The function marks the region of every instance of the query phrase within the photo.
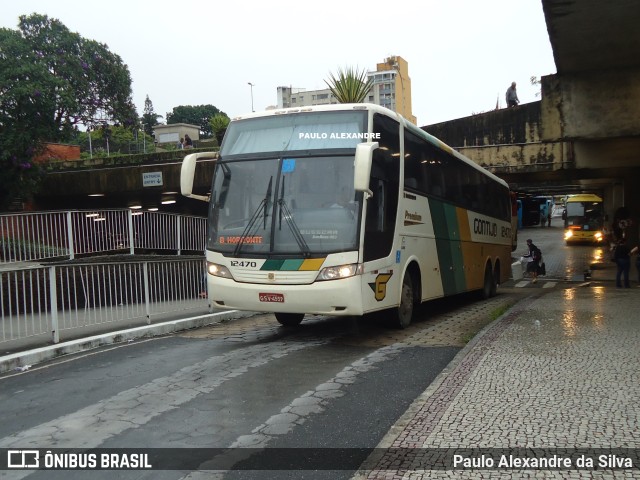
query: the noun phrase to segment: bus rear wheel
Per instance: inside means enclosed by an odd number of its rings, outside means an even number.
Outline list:
[[[392,325],[397,328],[402,329],[407,328],[410,324],[412,319],[414,306],[414,298],[413,283],[410,274],[407,272],[404,277],[400,299],[400,304],[392,310]]]
[[[483,286],[481,291],[481,295],[482,299],[488,299],[493,296],[496,292],[496,286],[494,278],[493,273],[489,264],[486,265],[484,277]]]
[[[302,321],[304,317],[304,314],[292,313],[283,313],[277,312],[279,313],[275,313],[276,320],[282,325],[287,327],[298,326]]]

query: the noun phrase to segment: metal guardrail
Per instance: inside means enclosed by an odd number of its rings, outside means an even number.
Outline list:
[[[204,254],[206,234],[206,218],[126,209],[109,209],[86,211],[30,212],[0,215],[0,343],[44,335],[56,344],[62,335],[71,330],[139,319],[151,323],[151,317],[207,307]],[[177,254],[181,257],[139,260],[133,254],[150,252],[157,254]],[[100,254],[122,254],[107,260],[78,261],[77,258]],[[62,263],[66,260],[77,260],[72,263]],[[184,257],[187,253],[197,257]]]
[[[149,325],[154,315],[185,311],[196,308],[203,309],[208,303],[206,292],[204,258],[182,258],[146,261],[122,261],[122,256],[112,262],[61,264],[0,272],[0,343],[40,335],[50,335],[49,340],[55,343],[60,341],[61,333],[74,329],[143,318]]]
[[[6,264],[11,263],[41,261],[65,257],[73,260],[77,255],[122,252],[133,254],[137,251],[171,252],[179,255],[184,252],[203,253],[205,249],[206,229],[206,218],[156,212],[138,211],[127,209],[108,210],[43,212],[31,212],[0,215],[0,263]]]

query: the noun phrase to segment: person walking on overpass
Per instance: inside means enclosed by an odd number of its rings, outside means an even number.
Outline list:
[[[506,93],[506,99],[507,107],[513,107],[517,106],[520,102],[520,101],[517,95],[516,87],[516,83],[515,80],[507,90]]]

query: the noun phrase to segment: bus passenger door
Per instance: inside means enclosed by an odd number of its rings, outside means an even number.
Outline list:
[[[363,288],[363,298],[365,311],[386,308],[397,304],[402,280],[401,264],[396,263],[396,256],[393,250],[396,233],[396,222],[399,194],[400,154],[399,147],[399,124],[391,118],[376,114],[374,118],[374,132],[380,133],[379,143],[380,148],[374,150],[373,155],[369,188],[373,194],[367,201],[363,250],[363,258],[365,265]]]

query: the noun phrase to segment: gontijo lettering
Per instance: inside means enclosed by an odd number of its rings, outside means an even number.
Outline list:
[[[473,222],[473,230],[475,234],[497,237],[498,227],[496,223],[476,218]],[[512,233],[511,228],[503,225],[500,229],[500,238],[511,238]]]
[[[494,237],[498,236],[497,235],[497,223],[475,218],[473,224],[473,229],[474,233],[482,235],[486,235]]]

